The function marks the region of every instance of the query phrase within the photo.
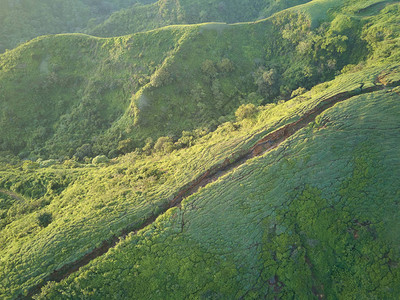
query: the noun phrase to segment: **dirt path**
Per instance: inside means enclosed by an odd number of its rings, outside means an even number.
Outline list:
[[[136,228],[129,227],[122,230],[120,234],[104,241],[100,247],[96,248],[75,262],[69,263],[54,271],[43,279],[42,283],[29,289],[27,296],[19,296],[18,299],[32,299],[32,296],[40,293],[41,289],[47,282],[52,281],[59,282],[89,263],[92,260],[104,254],[118,243],[121,237],[125,237],[129,233],[135,233],[140,230],[153,223],[158,216],[164,213],[170,208],[180,206],[183,199],[197,192],[200,187],[203,187],[246,162],[247,160],[261,155],[268,151],[277,147],[289,137],[315,120],[317,116],[329,108],[338,103],[359,95],[375,92],[387,88],[383,85],[377,85],[366,89],[359,88],[357,91],[345,92],[339,93],[324,100],[297,121],[286,125],[260,139],[253,147],[242,153],[237,153],[226,159],[223,163],[213,167],[204,173],[195,180],[181,189],[175,198],[167,204],[159,215],[153,215],[147,218],[141,226]],[[399,86],[400,82],[390,84],[390,86]]]

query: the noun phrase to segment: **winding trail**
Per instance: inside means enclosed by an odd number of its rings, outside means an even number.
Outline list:
[[[356,90],[336,94],[322,101],[314,108],[305,114],[298,120],[288,124],[268,134],[256,142],[254,146],[247,150],[240,153],[234,153],[222,163],[215,166],[205,172],[196,179],[182,188],[174,198],[166,205],[158,215],[152,215],[145,220],[139,227],[133,228],[132,227],[124,228],[119,235],[104,241],[101,246],[94,249],[81,258],[73,262],[66,264],[59,269],[55,270],[43,279],[41,283],[30,288],[26,296],[21,295],[16,299],[32,299],[32,296],[40,293],[42,288],[47,282],[52,281],[59,282],[89,263],[96,258],[104,254],[118,243],[120,239],[131,233],[135,234],[142,229],[154,222],[156,218],[166,212],[169,208],[176,207],[180,207],[182,200],[195,193],[201,187],[203,187],[212,182],[241,165],[251,158],[259,156],[277,147],[288,138],[315,120],[318,115],[338,103],[349,99],[355,96],[371,93],[400,85],[400,82],[393,82],[389,85],[376,85],[362,90],[362,85]]]

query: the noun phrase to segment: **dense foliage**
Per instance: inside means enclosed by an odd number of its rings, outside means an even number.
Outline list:
[[[393,126],[398,120],[400,97],[395,93],[378,92],[367,96],[356,97],[322,114],[316,124],[301,131],[276,150],[247,164],[185,200],[182,208],[171,209],[154,223],[138,234],[127,238],[105,256],[95,261],[60,284],[51,283],[43,290],[41,299],[80,297],[97,298],[189,298],[277,298],[332,298],[349,299],[359,296],[366,298],[394,299],[399,292],[400,277],[398,265],[400,261],[398,230],[399,219],[397,208],[400,157],[395,149],[400,141]]]
[[[222,1],[168,0],[112,0],[95,1],[91,0],[55,1],[42,1],[24,0],[18,1],[0,0],[0,53],[13,48],[21,43],[41,35],[72,32],[88,33],[103,36],[118,36],[153,29],[172,24],[190,24],[211,21],[222,21],[232,23],[253,20],[266,17],[285,8],[309,1],[309,0],[273,0]]]

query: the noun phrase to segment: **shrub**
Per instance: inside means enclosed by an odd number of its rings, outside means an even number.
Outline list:
[[[146,139],[145,144],[145,145],[142,149],[143,153],[146,155],[150,155],[152,151],[153,147],[153,139],[150,137]]]
[[[52,166],[56,164],[57,164],[58,161],[54,159],[50,159],[48,160],[44,160],[39,162],[41,168],[42,167],[44,168]]]
[[[272,69],[266,70],[262,67],[260,67],[255,73],[254,75],[255,79],[255,84],[257,85],[258,89],[258,93],[262,96],[266,98],[272,98],[277,96],[279,92],[279,77],[278,73],[276,69]]]
[[[92,155],[92,146],[89,144],[84,144],[76,149],[76,151],[74,155],[78,160],[83,160],[85,156],[86,157],[91,157]]]
[[[172,83],[173,79],[170,72],[165,68],[167,67],[162,67],[154,73],[151,77],[150,81],[151,81],[152,86],[156,87],[160,87],[165,86],[171,83]]]
[[[133,151],[134,149],[134,141],[130,138],[127,139],[119,141],[117,149],[120,154],[125,154]]]
[[[306,91],[306,89],[302,87],[300,87],[298,88],[291,93],[291,98],[298,96],[305,93]]]
[[[254,104],[250,103],[248,104],[244,104],[242,105],[236,110],[235,115],[238,121],[245,119],[254,117],[256,114],[258,110],[256,106]]]
[[[170,153],[171,152],[174,150],[174,146],[173,141],[171,137],[160,137],[157,141],[154,146],[154,149],[158,152]]]
[[[37,218],[37,222],[39,226],[44,228],[48,226],[52,221],[52,214],[50,213],[44,212],[46,213],[41,213]]]
[[[93,157],[92,164],[97,165],[104,163],[108,163],[109,162],[109,158],[108,160],[107,156],[103,155],[99,155],[94,158]]]
[[[64,161],[63,166],[67,168],[75,168],[79,166],[79,165],[75,160],[71,159],[68,159]]]
[[[177,148],[191,147],[193,145],[194,141],[194,137],[192,133],[187,131],[182,131],[182,135],[180,139],[175,144]]]
[[[232,62],[227,58],[223,58],[219,64],[218,62],[218,68],[221,72],[225,73],[229,73],[233,71],[234,71],[234,66]]]
[[[217,70],[214,65],[214,63],[210,60],[208,59],[204,61],[201,68],[203,73],[209,77],[212,78],[216,76],[217,74]]]
[[[30,170],[37,169],[39,166],[39,164],[35,162],[28,160],[24,161],[24,162],[22,166],[23,170]]]

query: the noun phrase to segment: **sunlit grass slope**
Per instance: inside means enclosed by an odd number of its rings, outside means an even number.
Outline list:
[[[398,210],[400,175],[399,128],[400,96],[399,89],[358,96],[335,106],[322,114],[315,123],[297,133],[278,148],[262,157],[251,161],[184,201],[182,208],[171,209],[154,223],[135,236],[128,237],[116,248],[59,284],[51,284],[43,291],[41,299],[78,297],[99,298],[175,299],[194,298],[236,298],[257,299],[293,298],[306,299],[328,298],[350,299],[354,297],[388,299],[394,299],[400,292],[400,261],[398,228],[400,221]]]
[[[9,198],[4,199],[0,245],[1,261],[0,275],[2,288],[1,293],[11,297],[40,282],[40,279],[65,264],[81,257],[103,241],[119,233],[122,228],[138,226],[151,215],[157,215],[182,187],[216,164],[221,163],[228,157],[250,147],[257,139],[269,132],[297,119],[328,96],[341,92],[350,91],[357,93],[362,85],[366,87],[373,86],[376,78],[386,69],[386,81],[398,78],[398,71],[390,71],[395,65],[386,68],[376,67],[359,72],[339,77],[335,81],[318,86],[309,92],[285,103],[276,105],[272,104],[260,108],[257,116],[233,124],[227,123],[196,141],[194,146],[164,155],[160,151],[150,156],[143,156],[132,153],[113,161],[110,165],[80,165],[73,161],[69,161],[44,168],[46,162],[26,162],[22,165],[12,166],[4,166],[1,172],[1,188],[15,194],[19,200],[11,202]],[[309,129],[325,126],[325,119],[320,119]],[[41,220],[46,214],[52,216],[45,225]],[[397,99],[396,94],[392,92],[389,99]],[[226,227],[222,227],[218,230],[224,231]]]

